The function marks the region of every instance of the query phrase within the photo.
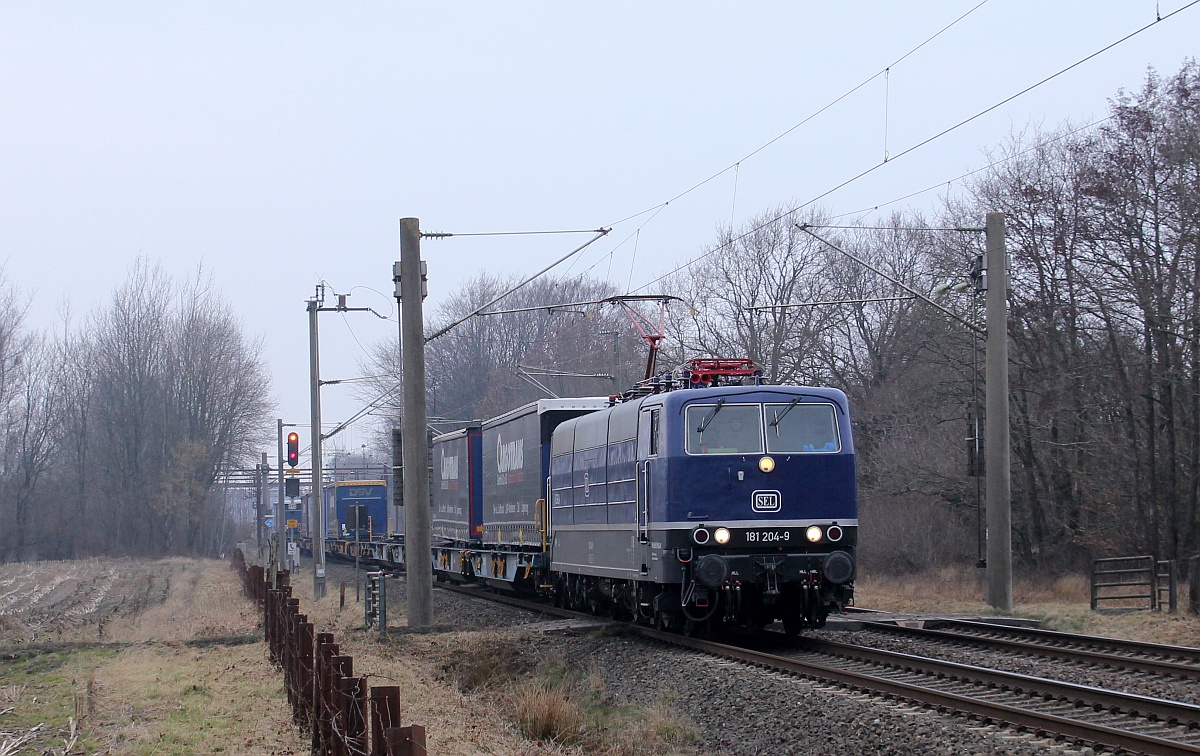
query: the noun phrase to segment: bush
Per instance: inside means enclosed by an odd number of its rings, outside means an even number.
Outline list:
[[[531,739],[551,741],[565,745],[579,744],[583,741],[587,730],[585,714],[566,688],[546,681],[532,681],[521,683],[513,689],[508,704],[510,715],[524,736]]]
[[[974,512],[960,514],[950,511],[946,505],[921,499],[911,495],[886,497],[865,495],[860,498],[860,525],[858,533],[858,557],[861,565],[874,573],[895,574],[927,570],[950,565],[961,566],[975,564],[977,549]]]

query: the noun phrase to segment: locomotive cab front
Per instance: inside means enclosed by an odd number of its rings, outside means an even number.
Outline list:
[[[662,449],[650,466],[646,491],[653,530],[662,537],[661,579],[668,583],[675,572],[679,583],[678,612],[686,622],[718,620],[759,627],[779,618],[789,632],[823,625],[826,615],[852,602],[857,516],[854,452],[845,395],[835,389],[755,386],[684,391],[664,396],[659,418]]]

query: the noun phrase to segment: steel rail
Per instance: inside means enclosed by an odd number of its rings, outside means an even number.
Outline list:
[[[1032,630],[1032,633],[1048,633],[1057,639],[1042,641],[1043,636],[1031,634],[1031,629],[956,620],[949,620],[940,627],[913,627],[877,621],[866,621],[869,630],[942,642],[999,649],[1075,662],[1079,662],[1124,671],[1131,671],[1196,680],[1200,680],[1200,661],[1193,663],[1128,655],[1134,653],[1167,655],[1166,649],[1200,654],[1196,649],[1155,644],[1137,644],[1131,641],[1117,641],[1118,646],[1105,643],[1108,639],[1038,630]],[[956,632],[944,626],[971,626],[972,632]],[[1093,649],[1052,645],[1051,642],[1070,643],[1076,646],[1092,645]],[[1012,634],[1017,638],[1007,638],[975,633]],[[1108,653],[1101,648],[1120,649],[1128,653]],[[1182,653],[1176,658],[1186,658]]]
[[[1065,737],[1073,740],[1149,754],[1200,754],[1200,746],[1184,742],[955,693],[825,663],[789,657],[665,632],[626,622],[625,627],[649,639],[818,681],[834,682],[861,691],[879,693],[954,712],[989,723],[1000,723],[1019,729]],[[892,652],[803,638],[796,643],[800,650],[932,675],[973,682],[987,686],[1069,701],[1079,705],[1158,718],[1167,723],[1200,726],[1200,706],[1111,691]],[[441,588],[563,618],[597,619],[596,615],[548,606],[510,596],[439,583]]]
[[[1186,664],[1192,664],[1200,671],[1200,648],[1145,642],[1102,636],[1091,636],[1053,631],[1036,628],[1013,626],[974,620],[949,619],[944,621],[943,626],[960,627],[979,632],[998,632],[1041,640],[1047,643],[1060,643],[1086,645],[1096,648],[1105,648],[1129,654],[1152,654],[1164,659],[1175,658]]]
[[[1200,706],[1145,696],[982,667],[939,660],[903,653],[801,637],[796,643],[801,649],[817,653],[917,672],[932,676],[968,681],[996,688],[1072,702],[1077,705],[1144,717],[1200,729]]]

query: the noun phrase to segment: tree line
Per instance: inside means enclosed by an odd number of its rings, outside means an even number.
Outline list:
[[[74,558],[102,554],[159,555],[177,553],[217,554],[226,551],[233,534],[223,494],[214,484],[225,470],[246,465],[268,429],[269,385],[259,343],[247,338],[232,311],[201,273],[177,282],[141,259],[109,301],[75,325],[66,317],[61,335],[36,334],[25,325],[26,302],[11,282],[0,278],[0,516],[0,553],[3,559]]]

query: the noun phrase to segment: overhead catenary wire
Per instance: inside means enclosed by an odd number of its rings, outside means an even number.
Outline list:
[[[838,214],[832,217],[839,218],[870,213],[882,207],[906,200],[936,189],[956,183],[977,174],[1014,160],[1025,155],[1088,130],[1114,119],[1117,114],[1114,113],[1084,125],[1039,141],[1017,152],[958,175],[953,178],[940,181],[925,188],[861,209]]]
[[[421,238],[438,239],[460,237],[507,236],[563,235],[589,233],[598,233],[603,229],[579,229],[577,230],[552,230],[530,231],[507,231],[485,232],[421,232]]]
[[[1158,15],[1155,20],[1002,100],[909,147],[892,157],[887,156],[881,161],[801,204],[717,246],[705,253],[633,290],[642,291],[759,230],[783,219],[874,172],[887,163],[916,151],[1064,74],[1155,26],[1199,4],[1200,0],[1194,0],[1164,16]],[[595,237],[482,307],[426,338],[425,343],[434,340],[586,248],[610,231],[611,227],[654,211],[660,211],[673,202],[691,193],[761,152],[857,91],[932,41],[989,1],[982,1],[877,73],[868,78],[739,160],[663,202],[623,218],[595,231]],[[486,236],[581,233],[581,231],[544,231],[538,232],[426,233],[421,234],[427,238],[446,238],[454,236]],[[330,437],[350,423],[374,409],[388,394],[377,399],[325,437]],[[956,318],[955,314],[931,300],[926,301]]]
[[[828,306],[846,304],[860,304],[899,301],[906,301],[918,299],[918,297],[913,295],[906,296],[878,297],[843,300],[836,300],[778,304],[758,306],[751,306],[743,308],[748,311],[763,311],[804,307]]]
[[[450,233],[423,233],[421,237],[438,238],[447,238],[455,236],[517,235],[581,233],[595,233],[594,237],[502,294],[463,317],[440,329],[423,340],[427,344],[499,301],[513,293],[558,265],[577,254],[610,232],[609,227],[582,231],[522,232],[501,232],[462,234]],[[331,438],[380,406],[387,400],[393,397],[401,389],[398,387],[385,391],[349,418],[336,426],[333,430],[326,434],[321,434],[322,441]]]
[[[440,329],[424,339],[425,345],[429,343],[513,293],[568,259],[581,252],[589,246],[610,232],[611,228],[602,228],[591,231],[596,236],[544,268],[470,313]]]
[[[1129,33],[1031,85],[905,149],[886,161],[881,161],[869,167],[810,199],[756,226],[654,279],[633,291],[639,291],[654,285],[682,270],[760,230],[789,217],[829,195],[861,179],[882,167],[916,151],[1064,74],[1142,33],[1160,23],[1167,20],[1200,3],[1200,0],[1193,0],[1185,5]]]
[[[623,218],[607,225],[615,226],[638,217],[654,210],[660,209],[700,188],[731,170],[736,169],[742,163],[768,148],[861,89],[927,45],[987,3],[990,0],[983,0],[906,52],[894,61],[810,114],[786,130],[733,163],[665,201]]]
[[[882,75],[889,75],[891,69],[936,39],[987,3],[989,0],[983,0],[913,47],[879,71],[867,78],[764,144],[749,153],[739,160],[663,202],[609,224],[615,226],[654,211],[652,216],[644,221],[620,243],[611,249],[606,256],[610,258],[610,275],[611,271],[611,257],[631,238],[635,238],[635,249],[631,260],[629,280],[625,288],[626,293],[632,293],[632,282],[636,259],[636,249],[641,230],[669,205],[730,171],[735,170],[734,189],[734,210],[736,205],[737,182],[742,162],[756,155],[839,103]],[[605,257],[601,257],[578,275],[580,279],[596,267]],[[731,232],[733,227],[734,213],[731,208]],[[885,161],[887,160],[886,149],[886,125],[885,121]]]
[[[899,286],[910,294],[932,306],[953,318],[974,332],[982,334],[984,330],[980,326],[965,319],[956,313],[916,290],[902,281],[828,240],[812,232],[811,227],[807,224],[796,224],[797,228],[822,243],[866,267],[882,277]]]
[[[740,172],[741,163],[763,151],[850,96],[933,41],[984,5],[989,1],[982,0],[974,6],[906,52],[891,63],[815,111],[783,132],[735,162],[665,201],[623,218],[607,225],[611,228],[648,213],[654,213],[608,253],[609,258],[631,238],[635,238],[635,251],[631,261],[629,281],[626,287],[626,293],[632,293],[631,288],[636,258],[636,249],[641,230],[669,205],[730,171]],[[579,274],[580,279],[595,267],[605,258],[601,258]],[[735,174],[734,202],[736,206],[736,190],[737,176]],[[734,216],[731,211],[731,230]]]
[[[944,232],[982,232],[987,230],[983,227],[925,227],[903,226],[879,226],[845,225],[814,223],[805,224],[810,228],[818,228],[852,230],[897,231]]]

